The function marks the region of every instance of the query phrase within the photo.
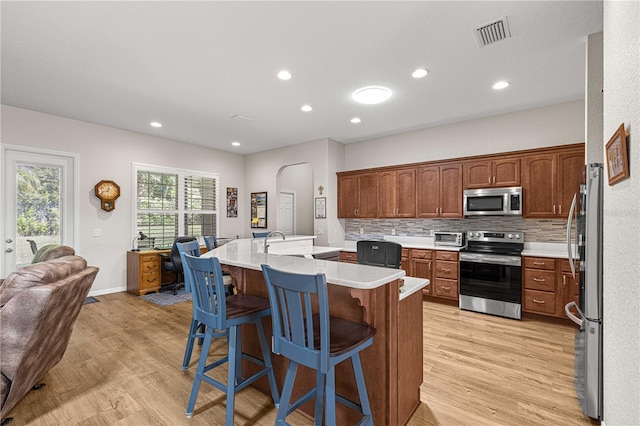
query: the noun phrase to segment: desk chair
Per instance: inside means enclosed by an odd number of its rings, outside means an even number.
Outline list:
[[[185,236],[181,237],[177,237],[174,241],[168,257],[166,254],[162,254],[162,268],[168,271],[171,271],[175,273],[175,279],[173,283],[161,286],[160,291],[172,290],[175,295],[180,287],[182,282],[180,279],[183,274],[183,267],[179,252],[177,247],[177,243],[183,243],[196,240],[196,238],[192,236]]]
[[[234,419],[234,394],[262,376],[267,375],[274,403],[279,404],[279,396],[273,371],[268,345],[263,326],[263,318],[270,315],[269,300],[251,295],[241,294],[230,296],[225,296],[221,267],[217,258],[213,257],[204,258],[183,254],[185,273],[190,275],[195,311],[195,319],[206,326],[205,337],[186,413],[188,418],[192,417],[201,382],[203,381],[227,393],[226,406],[226,426],[232,426]],[[263,361],[242,352],[241,325],[251,323],[256,324],[263,357]],[[209,348],[216,329],[228,331],[228,355],[207,365]],[[265,368],[246,379],[242,379],[241,368],[242,357]],[[228,369],[227,384],[222,383],[205,373],[227,362],[229,362]]]
[[[361,240],[357,242],[357,263],[361,264],[399,269],[401,265],[402,246],[397,243],[389,241],[367,240]]]
[[[252,232],[252,237],[255,238],[262,238],[266,237],[269,233],[270,232]]]
[[[234,293],[233,279],[229,273],[223,272],[223,279],[227,296],[232,296]],[[218,247],[217,237],[212,235],[210,236],[203,236],[207,252],[210,251]]]
[[[287,370],[275,424],[286,425],[285,417],[315,395],[315,425],[322,425],[323,401],[326,414],[325,425],[336,425],[335,403],[339,402],[354,410],[361,412],[363,416],[358,424],[373,424],[372,415],[359,354],[364,349],[372,345],[376,329],[369,326],[329,316],[329,305],[326,278],[324,274],[306,275],[280,271],[263,264],[262,268],[269,295],[273,327],[273,351],[289,359],[289,366]],[[347,359],[351,359],[359,397],[360,405],[335,393],[335,365]],[[299,364],[316,370],[316,386],[290,405],[290,400],[297,370]],[[312,313],[311,294],[317,295],[319,311],[316,315]]]

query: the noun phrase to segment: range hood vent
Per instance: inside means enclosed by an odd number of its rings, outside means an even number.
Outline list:
[[[500,19],[482,26],[476,29],[475,32],[479,47],[487,46],[511,37],[507,16]]]

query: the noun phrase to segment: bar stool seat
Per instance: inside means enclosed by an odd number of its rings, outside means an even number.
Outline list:
[[[323,410],[326,414],[325,425],[336,425],[336,401],[363,414],[357,425],[374,425],[359,354],[364,349],[372,345],[376,329],[370,326],[330,316],[326,278],[324,274],[313,275],[292,273],[278,270],[263,264],[262,268],[269,295],[273,328],[273,352],[289,359],[289,361],[275,423],[277,425],[287,425],[285,419],[292,412],[315,396],[315,425],[323,425]],[[359,404],[335,393],[335,366],[346,359],[351,359],[359,398]],[[316,385],[293,403],[290,402],[298,365],[303,365],[316,370]],[[312,295],[317,296],[317,312],[313,313]]]

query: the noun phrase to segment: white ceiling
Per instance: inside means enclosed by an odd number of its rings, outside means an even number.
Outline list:
[[[1,1],[1,97],[3,104],[244,154],[252,153],[327,137],[348,143],[406,131],[584,98],[585,36],[602,30],[602,5],[601,1],[395,2],[145,2],[43,2]],[[507,15],[513,38],[479,49],[474,29]],[[371,84],[389,86],[395,93],[387,103],[371,106],[356,104],[349,96],[357,88]],[[420,66],[430,70],[428,77],[412,79],[411,72]],[[505,78],[512,85],[503,91],[494,91],[491,84]],[[290,81],[277,80],[275,73],[286,68],[294,75]],[[252,119],[247,125],[230,119],[236,114]],[[304,103],[314,107],[310,114],[299,111]],[[148,126],[154,120],[164,123],[160,130]],[[355,115],[363,121],[356,125],[349,123]],[[240,148],[231,147],[232,140],[242,142]]]

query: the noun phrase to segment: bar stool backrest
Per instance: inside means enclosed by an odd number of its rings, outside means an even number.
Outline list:
[[[219,330],[227,329],[226,299],[221,267],[218,259],[214,257],[201,257],[184,254],[185,274],[191,274],[192,291],[194,300],[194,315],[195,319],[207,325]]]
[[[208,236],[203,236],[204,242],[205,242],[206,250],[209,251],[213,250],[213,249],[218,247],[218,244],[216,236],[212,235]]]
[[[175,243],[181,259],[182,265],[186,265],[183,256],[184,254],[188,254],[194,256],[200,256],[200,248],[197,240],[193,240],[186,242],[181,242]],[[191,279],[190,275],[185,272],[184,274],[185,286],[185,292],[190,293],[192,286]]]
[[[328,294],[325,274],[307,275],[279,271],[267,265],[262,265],[269,295],[273,324],[273,351],[297,362],[320,371],[326,374],[329,368],[329,358],[330,340]],[[312,295],[317,295],[318,314],[314,315],[312,311]],[[314,327],[314,316],[316,320],[316,327]]]

